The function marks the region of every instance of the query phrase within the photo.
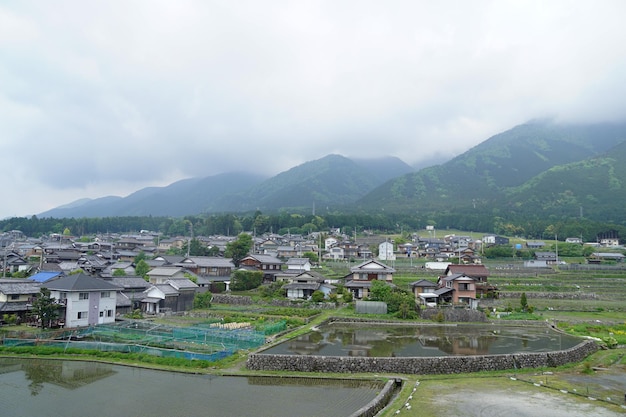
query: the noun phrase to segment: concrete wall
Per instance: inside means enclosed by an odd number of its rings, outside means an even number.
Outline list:
[[[268,355],[261,353],[250,354],[247,363],[247,368],[253,370],[311,372],[348,373],[380,373],[403,374],[451,374],[486,371],[546,367],[553,367],[581,360],[598,349],[597,343],[587,340],[568,350],[549,352],[472,356],[412,357],[344,357],[322,356],[284,355]]]

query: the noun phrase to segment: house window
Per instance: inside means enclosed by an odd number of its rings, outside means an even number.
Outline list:
[[[99,317],[104,317],[104,312],[102,311],[99,312]]]
[[[459,286],[459,290],[462,291],[470,291],[471,289],[471,284],[467,283],[460,283]]]
[[[61,292],[59,296],[59,299],[62,300],[66,300],[67,298],[67,293],[65,292]]]
[[[20,295],[18,294],[12,294],[11,296],[11,300],[18,300],[20,299]]]
[[[86,319],[88,316],[88,312],[78,312],[77,314],[77,318],[80,319]]]
[[[110,291],[102,291],[104,292],[100,292],[102,293],[100,294],[101,298],[110,298]]]
[[[79,295],[79,300],[88,300],[89,298],[89,293],[87,292],[80,292]]]
[[[113,317],[113,310],[107,310],[107,317]]]

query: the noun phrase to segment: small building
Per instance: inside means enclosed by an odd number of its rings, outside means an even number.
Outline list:
[[[64,321],[66,327],[80,327],[100,324],[115,323],[117,292],[122,289],[108,281],[83,274],[76,274],[47,282],[45,286],[50,290],[51,296],[58,300],[63,306],[59,315]]]
[[[395,269],[375,260],[368,260],[350,269],[350,273],[346,278],[345,288],[349,289],[352,292],[355,299],[361,299],[368,296],[372,281],[377,280],[384,281],[388,283],[392,283],[393,277],[393,273],[395,273]]]
[[[423,279],[416,281],[409,284],[412,292],[416,299],[420,300],[421,304],[427,306],[431,307],[436,306],[437,302],[437,296],[434,294],[438,287],[436,283]]]
[[[263,272],[263,277],[264,281],[275,282],[275,275],[281,272],[283,263],[284,262],[272,255],[255,254],[253,255],[249,255],[243,258],[240,262],[240,267],[259,270]]]
[[[392,242],[387,241],[380,243],[378,246],[378,253],[379,251],[378,259],[382,261],[386,261],[391,260],[391,261],[396,260],[396,256],[394,252],[394,246]]]
[[[439,292],[438,296],[448,302],[455,304],[462,303],[474,308],[477,306],[476,299],[476,281],[475,279],[464,274],[452,274],[440,278],[438,282],[439,288],[435,293]]]
[[[298,274],[291,279],[291,282],[283,287],[287,292],[287,298],[294,299],[308,299],[316,291],[322,291],[326,297],[336,288],[332,285],[324,283],[325,279],[321,274],[314,272],[309,272],[311,271]]]
[[[299,273],[311,270],[311,264],[309,258],[291,258],[286,261],[287,268],[287,272],[294,272]]]

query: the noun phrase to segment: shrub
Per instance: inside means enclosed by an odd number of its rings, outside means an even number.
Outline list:
[[[318,303],[323,302],[325,298],[325,294],[321,291],[317,290],[313,292],[311,298],[312,301]]]
[[[207,291],[208,292],[202,293],[196,293],[194,297],[193,304],[193,308],[196,309],[207,309],[211,307],[211,303],[212,299],[213,298],[212,293]]]

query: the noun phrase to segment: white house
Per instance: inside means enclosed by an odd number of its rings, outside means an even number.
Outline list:
[[[336,245],[337,245],[338,241],[336,238],[333,237],[329,237],[325,239],[324,244],[325,245],[324,247],[325,251],[329,251],[330,249]]]
[[[395,260],[396,256],[394,252],[394,244],[388,241],[386,241],[379,244],[379,252],[378,259],[383,261],[388,260]]]
[[[107,281],[82,274],[73,275],[49,281],[44,284],[50,291],[50,295],[65,307],[60,312],[60,318],[64,320],[66,327],[79,327],[111,323],[115,323],[117,293],[121,288]]]
[[[289,258],[286,263],[288,272],[298,272],[298,273],[312,270],[311,269],[311,264],[309,258]]]

